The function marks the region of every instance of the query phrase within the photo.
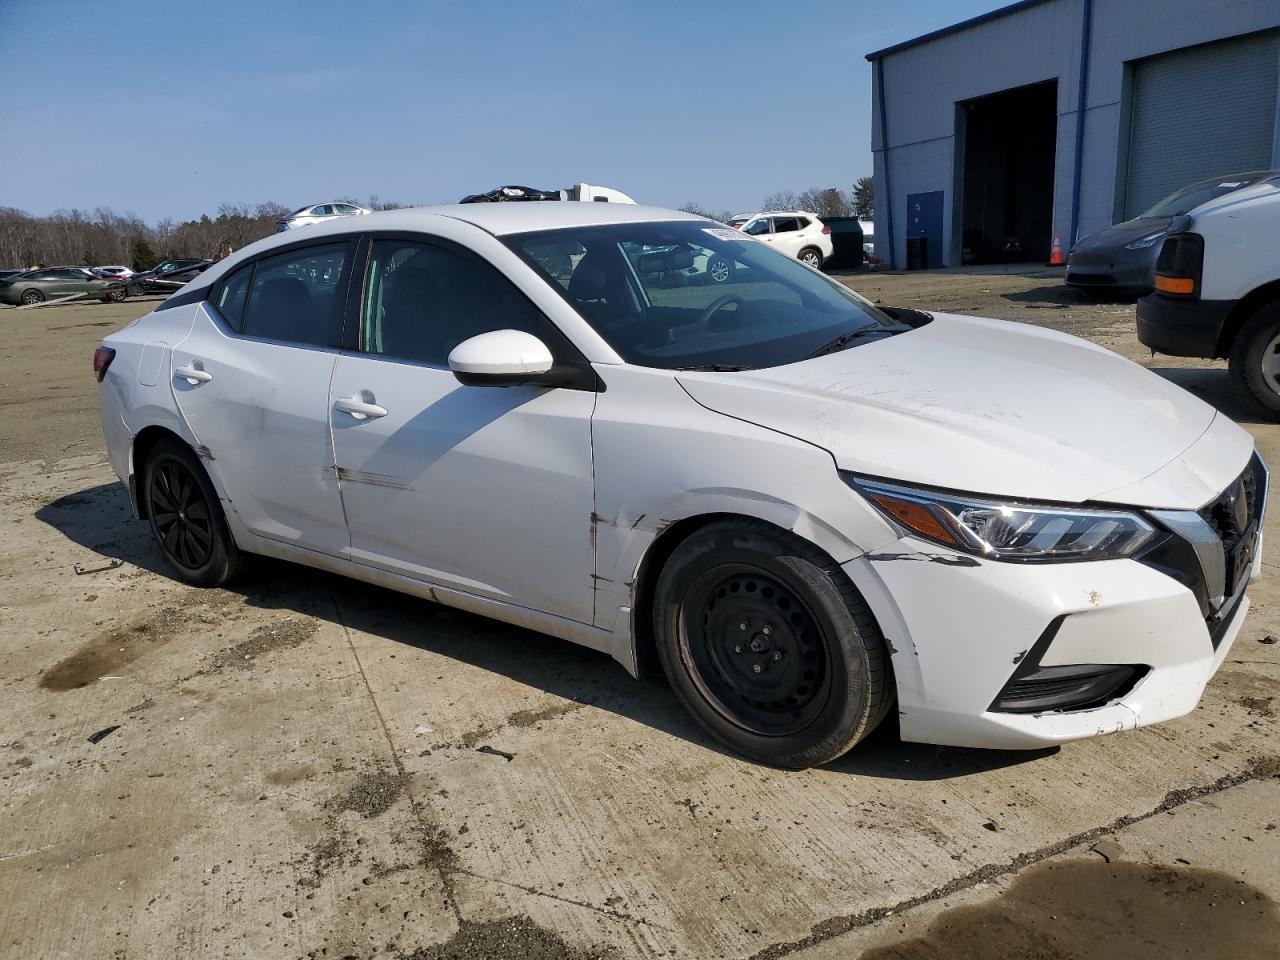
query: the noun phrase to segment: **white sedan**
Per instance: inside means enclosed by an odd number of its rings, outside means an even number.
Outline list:
[[[367,209],[348,202],[335,201],[327,203],[309,205],[291,212],[276,222],[276,232],[285,232],[289,230],[331,221],[339,217],[364,215],[370,213]]]
[[[1249,604],[1244,589],[1256,571],[1267,475],[1247,433],[1195,397],[1114,353],[1062,333],[990,320],[880,308],[744,233],[683,213],[628,205],[547,203],[420,208],[344,218],[256,243],[212,267],[136,323],[108,337],[95,355],[109,458],[178,578],[200,586],[226,583],[248,553],[270,555],[375,583],[588,645],[638,674],[654,652],[680,699],[711,735],[753,759],[793,767],[824,763],[851,748],[896,707],[904,740],[1000,748],[1036,747],[1166,720],[1191,711],[1237,635]],[[661,285],[654,280],[713,256],[738,265],[726,283]]]

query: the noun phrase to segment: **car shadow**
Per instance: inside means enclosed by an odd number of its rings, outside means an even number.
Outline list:
[[[735,755],[709,738],[688,715],[664,680],[634,680],[609,656],[569,642],[347,578],[272,559],[256,558],[228,589],[254,608],[301,613],[511,678],[522,685],[623,716],[659,732],[736,759]],[[118,483],[94,486],[61,497],[39,508],[34,516],[83,548],[165,577],[172,577],[146,522],[133,519],[126,491]],[[861,745],[826,768],[854,776],[903,781],[943,780],[1024,763],[1056,752],[972,750],[906,743],[899,738],[894,714]]]
[[[1000,294],[1001,298],[1011,302],[1023,304],[1032,307],[1036,306],[1059,309],[1092,304],[1136,304],[1136,296],[1120,291],[1098,290],[1083,290],[1058,283],[1017,291],[1013,291]]]

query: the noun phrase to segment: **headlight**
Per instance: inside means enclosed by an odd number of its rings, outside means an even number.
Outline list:
[[[1160,240],[1165,235],[1165,231],[1162,230],[1133,241],[1124,245],[1125,249],[1132,250],[1144,249],[1152,246]]]
[[[895,524],[927,540],[965,552],[1001,560],[1044,561],[1117,559],[1133,555],[1157,533],[1155,527],[1140,515],[1129,511],[1041,506],[975,498],[883,483],[842,474],[845,481]]]

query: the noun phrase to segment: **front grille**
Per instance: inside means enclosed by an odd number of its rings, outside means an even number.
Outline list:
[[[1073,272],[1068,269],[1067,280],[1070,284],[1084,286],[1089,285],[1100,286],[1115,285],[1115,281],[1114,277],[1108,274],[1096,274]]]
[[[1238,606],[1243,586],[1250,576],[1267,493],[1267,471],[1256,452],[1243,472],[1211,502],[1195,513],[1152,511],[1153,517],[1166,525],[1166,532],[1154,541],[1135,559],[1173,578],[1191,590],[1199,604],[1215,650]],[[1189,536],[1187,518],[1191,520]]]

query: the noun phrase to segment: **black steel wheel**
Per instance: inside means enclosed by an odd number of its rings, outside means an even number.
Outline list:
[[[150,452],[145,469],[145,501],[153,532],[164,556],[182,580],[195,585],[208,586],[220,585],[233,577],[239,566],[240,554],[230,534],[215,491],[198,459],[186,448],[175,442],[161,442]]]
[[[826,638],[803,599],[789,585],[758,566],[737,563],[712,566],[692,584],[686,596],[680,637],[682,658],[692,667],[691,675],[704,697],[732,722],[755,734],[780,737],[804,729],[819,715],[830,691],[831,655]]]
[[[841,755],[870,733],[885,716],[894,697],[889,656],[873,615],[840,567],[812,543],[757,521],[744,518],[715,521],[693,533],[675,549],[658,574],[653,613],[656,645],[663,668],[679,699],[710,734],[739,753],[778,766],[800,768],[825,763]]]

